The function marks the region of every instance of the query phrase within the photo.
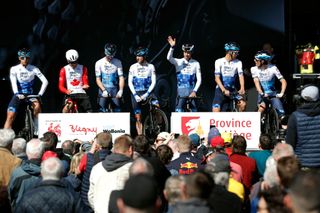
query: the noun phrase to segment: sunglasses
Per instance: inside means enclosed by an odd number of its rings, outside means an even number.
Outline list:
[[[29,59],[29,57],[25,57],[23,56],[19,58],[21,59],[19,60],[24,60]]]
[[[162,138],[163,139],[156,139],[156,142],[161,142],[166,140]]]

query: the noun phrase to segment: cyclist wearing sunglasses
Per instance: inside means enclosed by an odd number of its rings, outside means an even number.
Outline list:
[[[116,53],[117,49],[116,45],[109,43],[107,43],[104,48],[105,52],[105,57],[97,61],[95,65],[96,82],[99,88],[99,98],[98,102],[101,112],[106,112],[106,107],[109,101],[112,101],[111,104],[115,112],[119,112],[121,110],[120,105],[120,99],[123,95],[124,81],[123,73],[122,64],[120,60],[114,57]]]
[[[156,82],[156,75],[155,68],[153,64],[148,63],[146,59],[148,55],[148,48],[143,47],[139,47],[134,53],[137,63],[130,66],[128,79],[128,83],[131,93],[132,91],[131,99],[132,105],[134,112],[136,120],[136,127],[138,135],[142,134],[141,110],[141,102],[145,101],[149,96],[153,90],[155,86]]]
[[[19,107],[26,97],[26,95],[34,95],[33,87],[36,76],[41,80],[42,84],[38,95],[42,96],[47,88],[48,82],[46,78],[36,66],[29,64],[31,53],[29,49],[24,48],[18,51],[18,57],[20,62],[18,65],[11,67],[10,72],[10,78],[12,89],[14,94],[9,104],[7,111],[7,116],[4,128],[12,128],[12,125]],[[38,125],[37,118],[38,120],[38,115],[41,111],[41,107],[38,98],[33,98],[29,101],[32,101],[33,108],[35,129],[35,133],[37,133]]]
[[[178,59],[173,57],[174,48],[176,44],[176,39],[169,35],[167,40],[170,45],[169,51],[167,55],[167,59],[170,63],[174,65],[176,69],[177,79],[177,94],[179,97],[196,97],[196,94],[201,84],[201,71],[199,62],[192,58],[192,54],[194,49],[194,45],[190,44],[183,44],[182,47],[183,54],[183,58]],[[177,100],[175,112],[182,112],[187,98],[179,98]],[[192,111],[197,111],[196,105],[193,99],[190,107]]]
[[[242,96],[245,94],[245,86],[242,66],[242,62],[236,57],[239,55],[240,47],[237,43],[233,42],[227,42],[224,47],[226,53],[225,57],[215,60],[215,80],[216,84],[215,94],[212,106],[212,111],[215,112],[225,111],[224,106],[230,105],[231,100],[230,95],[234,92],[236,92],[235,81],[238,74],[240,85],[240,90],[238,91],[239,95],[237,98],[238,99],[237,104],[239,111],[245,111],[246,103]]]
[[[258,97],[258,111],[263,112],[266,107],[266,102],[265,104],[261,97],[272,97],[271,100],[272,106],[276,109],[278,113],[280,118],[284,117],[285,113],[282,102],[278,99],[284,96],[287,85],[287,83],[283,76],[275,65],[269,63],[272,58],[266,51],[258,51],[254,58],[255,66],[251,68],[251,73],[257,90],[259,94]],[[277,94],[275,86],[275,78],[279,79],[281,83],[281,91]]]
[[[91,104],[88,96],[85,90],[89,89],[88,78],[88,72],[87,67],[78,63],[79,54],[76,50],[71,49],[66,52],[66,57],[68,64],[61,68],[59,78],[59,90],[66,95],[66,104],[63,108],[62,112],[64,113],[68,112],[68,104],[71,96],[77,103],[79,108],[79,112],[92,112]]]

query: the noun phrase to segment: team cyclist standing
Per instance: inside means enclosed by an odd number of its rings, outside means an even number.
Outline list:
[[[225,52],[225,56],[216,60],[214,66],[214,78],[216,85],[212,107],[213,112],[226,111],[232,100],[234,92],[236,94],[238,111],[242,112],[246,110],[245,91],[245,82],[243,73],[242,62],[237,58],[240,51],[240,46],[234,42],[229,42],[224,45]],[[117,45],[108,42],[104,47],[105,58],[104,57],[95,62],[95,71],[96,83],[98,87],[98,103],[100,112],[104,112],[108,111],[107,106],[110,102],[113,112],[121,112],[120,98],[122,98],[125,84],[122,64],[120,60],[114,57],[117,51]],[[254,57],[255,66],[251,68],[251,73],[258,94],[258,111],[263,112],[266,106],[263,97],[270,97],[273,106],[278,112],[280,117],[284,116],[285,112],[280,99],[284,94],[286,89],[287,83],[276,66],[270,63],[272,58],[267,51],[258,51]],[[68,111],[75,100],[79,108],[79,112],[92,112],[92,108],[87,91],[89,87],[88,72],[87,67],[78,63],[79,54],[75,49],[71,49],[66,52],[66,59],[68,64],[61,68],[59,76],[59,83],[58,87],[61,92],[66,95],[64,105],[62,112],[70,112]],[[174,58],[173,55],[176,44],[176,39],[169,35],[167,41],[170,46],[167,56],[167,60],[175,67],[177,80],[177,98],[175,112],[182,112],[187,98],[191,98],[196,97],[202,82],[200,63],[191,57],[195,48],[193,44],[182,44],[183,58]],[[128,77],[128,85],[131,92],[131,102],[136,122],[137,133],[142,135],[141,103],[147,99],[152,93],[156,84],[156,71],[154,65],[148,62],[147,59],[149,49],[145,47],[140,47],[133,52],[136,58],[136,62],[130,66]],[[7,118],[3,128],[11,128],[18,109],[21,102],[26,96],[33,93],[33,84],[36,75],[41,80],[42,84],[41,88],[38,94],[42,96],[47,88],[48,81],[38,68],[29,64],[31,52],[25,48],[18,51],[19,64],[10,68],[10,79],[14,95],[9,104],[7,112]],[[32,99],[35,121],[41,109],[38,99]],[[278,94],[275,86],[275,77],[281,82],[281,90]],[[191,111],[198,111],[194,99],[191,105]],[[241,88],[236,89],[237,79]]]

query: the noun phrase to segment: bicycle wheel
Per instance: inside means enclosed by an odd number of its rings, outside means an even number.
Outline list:
[[[169,128],[168,121],[167,117],[163,111],[159,109],[155,109],[150,112],[152,113],[148,115],[144,121],[143,129],[143,133],[150,141],[154,141],[159,133],[162,132],[168,132]],[[152,116],[152,120],[151,118],[150,116]]]
[[[273,108],[271,108],[269,112],[269,119],[268,121],[269,125],[267,129],[267,133],[268,133],[272,136],[276,136],[277,132],[278,134],[279,126],[279,120],[277,111]]]
[[[29,109],[26,110],[25,119],[25,126],[23,130],[22,129],[22,134],[26,140],[27,141],[31,140],[33,138],[34,134],[34,127],[32,111]]]

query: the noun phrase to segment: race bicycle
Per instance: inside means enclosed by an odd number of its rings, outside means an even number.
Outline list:
[[[186,112],[193,112],[192,109],[192,104],[198,105],[197,104],[196,102],[200,101],[201,102],[203,100],[201,96],[190,97],[188,96],[177,96],[178,101],[180,99],[184,99],[185,101],[183,108],[183,111]]]
[[[154,141],[159,133],[162,132],[168,132],[169,130],[169,126],[168,119],[166,115],[159,107],[158,101],[153,97],[148,97],[143,104],[148,105],[148,111],[143,123],[143,127],[142,129],[143,133],[150,141]]]

